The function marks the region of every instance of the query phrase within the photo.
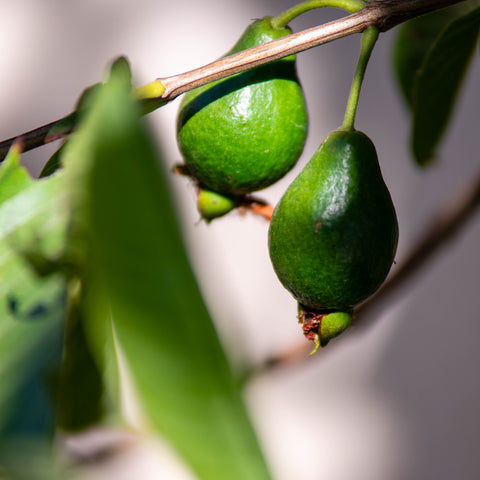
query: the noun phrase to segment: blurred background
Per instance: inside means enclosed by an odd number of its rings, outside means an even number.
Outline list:
[[[249,409],[275,480],[364,480],[444,478],[477,479],[480,471],[479,428],[480,381],[478,377],[480,324],[480,255],[480,219],[477,213],[463,230],[388,303],[368,311],[368,317],[311,358],[306,350],[298,357],[256,375],[245,391]],[[81,91],[101,78],[109,61],[121,54],[129,58],[137,85],[195,68],[218,58],[233,45],[252,19],[279,13],[295,4],[292,0],[180,0],[171,3],[164,0],[85,0],[81,2],[54,0],[18,0],[0,3],[0,57],[3,73],[0,78],[0,136],[2,140],[62,117],[71,111]],[[267,223],[260,218],[234,213],[208,226],[199,220],[192,186],[187,179],[171,176],[193,265],[210,310],[235,365],[255,367],[271,358],[306,346],[296,319],[296,303],[276,279],[270,264],[267,247]],[[414,165],[408,148],[409,118],[394,80],[390,57],[394,31],[382,34],[370,62],[360,100],[356,126],[375,142],[385,180],[395,203],[400,227],[400,242],[394,272],[417,241],[434,214],[450,196],[477,174],[479,168],[478,137],[480,66],[477,51],[450,128],[441,147],[439,162],[424,171]],[[307,144],[298,166],[281,182],[257,195],[274,204],[313,153],[326,134],[340,126],[359,49],[360,36],[352,36],[298,55],[298,69],[309,107],[310,127]],[[124,480],[133,478],[183,480],[192,478],[167,447],[154,441],[133,444],[107,460],[93,463],[90,478]],[[181,160],[175,141],[175,120],[179,99],[148,116],[168,169]],[[338,17],[339,11],[321,10],[308,13],[291,23],[295,32]],[[84,453],[110,441],[110,435],[93,432],[70,441],[70,448]],[[58,145],[49,145],[24,155],[25,162],[36,175]],[[138,417],[130,401],[125,407],[133,423]]]

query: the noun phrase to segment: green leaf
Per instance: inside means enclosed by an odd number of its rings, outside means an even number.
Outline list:
[[[423,166],[434,160],[435,150],[444,133],[453,110],[459,89],[476,46],[478,38],[480,25],[480,7],[451,22],[442,32],[428,53],[418,74],[413,94],[413,114],[412,147],[415,159],[419,165]]]
[[[80,305],[81,291],[79,280],[73,280],[71,284],[69,299],[69,309],[66,323],[63,356],[59,377],[58,394],[57,427],[65,431],[79,431],[100,422],[104,414],[104,385],[102,375],[99,366],[103,366],[103,362],[98,364],[94,357],[90,343],[87,338],[85,324],[83,320],[83,312]]]
[[[12,148],[0,170],[0,302],[0,471],[8,472],[8,478],[28,479],[53,478],[52,458],[49,448],[56,420],[53,381],[61,356],[63,318],[65,311],[65,283],[61,274],[41,278],[23,254],[21,248],[49,249],[56,244],[58,237],[57,224],[51,217],[59,184],[58,180],[37,182],[32,179],[20,164],[20,153]],[[39,234],[45,234],[45,238],[38,242]],[[41,232],[36,229],[41,224]]]
[[[0,479],[5,480],[66,480],[72,478],[71,471],[67,472],[61,469],[59,462],[55,460],[51,447],[48,443],[40,441],[37,439],[27,438],[17,439],[13,438],[2,444],[0,451]],[[76,475],[77,480],[81,480]]]
[[[14,143],[5,157],[3,164],[0,165],[0,205],[7,200],[16,194],[34,183],[34,181],[26,169],[20,165],[21,159],[21,147],[19,143]]]
[[[0,328],[0,377],[1,381],[0,398],[0,446],[2,437],[49,436],[53,433],[55,418],[53,400],[53,392],[49,391],[46,383],[47,377],[53,373],[60,360],[62,340],[62,322],[65,305],[62,282],[57,278],[52,278],[43,282],[38,281],[37,292],[41,296],[33,306],[23,307],[29,302],[20,286],[10,291],[8,296],[1,296],[2,303],[8,303],[6,315],[1,315]],[[28,271],[24,270],[19,276],[30,282],[36,279],[29,277]]]
[[[57,277],[38,286],[42,301],[34,309],[21,309],[21,299],[16,296],[14,291],[10,297],[11,308],[8,316],[1,315],[0,328],[0,478],[3,471],[8,472],[7,478],[37,480],[54,478],[54,471],[51,444],[56,421],[54,385],[53,381],[61,358],[62,330],[65,300],[61,281]]]
[[[31,184],[26,188],[1,204],[0,215],[0,235],[4,240],[0,250],[5,250],[5,256],[3,260],[7,262],[9,253],[21,254],[26,260],[28,256],[54,260],[59,256],[65,247],[66,236],[69,214],[65,202],[67,195],[63,186],[63,180],[59,175],[29,183]],[[0,286],[0,292],[10,284],[3,282],[3,286]],[[4,186],[2,182],[0,189]],[[9,186],[5,185],[7,191]]]
[[[20,164],[20,158],[9,153],[6,160],[0,167],[0,192],[2,192],[2,201],[0,205],[0,274],[2,281],[0,285],[0,319],[2,320],[15,317],[16,312],[36,312],[43,302],[44,288],[50,291],[51,286],[57,283],[57,279],[40,277],[34,267],[28,260],[28,252],[40,256],[55,258],[63,248],[66,240],[67,222],[62,195],[64,191],[61,178],[57,176],[35,182]]]
[[[47,177],[51,175],[57,171],[62,165],[62,156],[65,149],[66,143],[63,143],[52,155],[44,166],[40,174],[40,178]]]
[[[237,382],[229,365],[206,309],[187,258],[164,172],[158,163],[159,158],[144,124],[140,121],[138,107],[133,101],[130,87],[122,75],[114,75],[102,90],[84,124],[71,139],[64,158],[65,170],[72,182],[70,189],[78,209],[76,235],[88,234],[89,240],[85,279],[86,286],[93,281],[96,287],[89,304],[102,304],[108,299],[116,336],[127,361],[140,402],[149,423],[169,441],[200,478],[211,480],[260,480],[270,478],[245,408]],[[98,315],[96,308],[89,308],[92,316]]]
[[[397,30],[393,48],[393,65],[398,84],[406,102],[409,107],[413,108],[413,94],[417,73],[421,66],[427,53],[440,33],[446,26],[451,21],[463,11],[462,7],[456,5],[436,11],[410,20],[400,25]]]

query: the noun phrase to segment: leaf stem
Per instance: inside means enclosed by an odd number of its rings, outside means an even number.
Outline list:
[[[374,26],[367,29],[362,36],[361,45],[361,50],[359,59],[353,80],[348,101],[343,124],[341,128],[343,130],[350,131],[354,129],[354,124],[359,98],[361,88],[365,74],[366,69],[372,52],[378,38],[379,34],[378,28]]]
[[[307,0],[297,5],[296,5],[277,16],[272,18],[271,23],[272,27],[277,28],[282,28],[287,26],[293,19],[302,14],[314,9],[326,7],[331,7],[343,9],[350,13],[354,13],[362,9],[365,5],[364,1],[356,0]]]

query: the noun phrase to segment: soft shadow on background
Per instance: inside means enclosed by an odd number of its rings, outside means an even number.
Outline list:
[[[246,390],[251,412],[276,480],[383,480],[439,478],[478,479],[480,460],[478,453],[480,383],[476,367],[480,362],[479,338],[480,224],[478,215],[398,296],[388,308],[370,312],[377,317],[366,330],[348,332],[312,358],[262,374]],[[108,62],[120,53],[129,57],[138,85],[159,77],[183,72],[219,57],[233,45],[251,19],[277,14],[294,4],[288,1],[219,0],[167,2],[163,0],[61,2],[57,1],[19,0],[0,4],[0,58],[4,69],[0,84],[0,135],[3,139],[51,121],[69,113],[82,89],[99,80]],[[296,304],[278,282],[271,268],[266,244],[267,224],[261,219],[233,214],[209,226],[198,222],[192,187],[184,178],[173,178],[184,229],[201,287],[235,363],[252,365],[304,342],[296,320]],[[361,97],[356,126],[370,136],[377,148],[383,173],[397,208],[400,226],[399,265],[441,203],[479,170],[478,125],[480,69],[477,50],[475,66],[470,72],[453,123],[441,149],[439,163],[422,172],[414,166],[408,151],[408,117],[393,80],[389,55],[394,31],[381,36],[370,63]],[[309,138],[299,165],[282,182],[258,194],[274,204],[328,132],[340,126],[359,48],[359,36],[343,39],[298,55],[298,69],[308,102],[310,118]],[[96,473],[101,479],[152,478],[188,479],[181,470],[168,470],[169,455],[149,445],[101,467]],[[150,115],[169,168],[181,159],[175,141],[176,101]],[[317,11],[292,22],[295,31],[335,18],[333,12]],[[37,174],[56,146],[46,146],[24,156],[31,170]]]

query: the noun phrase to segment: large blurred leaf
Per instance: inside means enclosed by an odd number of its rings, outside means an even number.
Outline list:
[[[53,459],[52,441],[56,421],[55,398],[55,378],[60,360],[62,348],[62,322],[65,311],[65,300],[59,278],[40,287],[42,301],[32,310],[13,310],[8,318],[2,316],[0,330],[0,478],[2,470],[10,478],[17,480],[52,480],[58,476]]]
[[[0,168],[0,285],[0,426],[8,424],[12,428],[11,408],[18,408],[22,400],[14,395],[16,391],[23,388],[23,384],[31,379],[34,372],[41,371],[44,360],[48,363],[53,352],[58,352],[58,340],[61,336],[60,322],[64,303],[64,284],[62,276],[40,277],[23,255],[25,249],[34,248],[45,253],[52,254],[61,243],[60,239],[65,232],[65,223],[59,218],[60,225],[50,219],[55,206],[57,194],[61,191],[58,177],[47,181],[35,182],[20,165],[18,153],[12,150]],[[23,428],[28,426],[27,413],[34,413],[34,409],[27,409],[22,415]],[[32,421],[32,429],[36,422]]]
[[[111,80],[102,90],[84,124],[70,141],[64,156],[65,169],[72,183],[69,190],[77,210],[77,224],[73,229],[76,235],[88,234],[90,239],[86,265],[85,286],[95,281],[96,291],[90,290],[90,305],[103,305],[108,297],[116,335],[127,360],[141,404],[151,426],[165,436],[200,478],[207,480],[263,480],[269,476],[236,382],[205,307],[186,256],[165,176],[158,164],[158,155],[134,104],[127,76],[118,69]],[[97,308],[92,308],[89,314],[98,315]]]
[[[55,252],[65,224],[50,220],[60,185],[58,180],[35,182],[20,164],[20,153],[13,148],[0,168],[0,401],[0,468],[9,473],[10,478],[23,479],[53,478],[53,470],[48,449],[55,423],[55,406],[52,380],[60,361],[62,340],[62,322],[65,311],[65,282],[60,274],[42,278],[26,259],[23,253],[27,248],[51,254]]]
[[[80,284],[72,279],[70,291],[68,315],[65,329],[64,352],[59,376],[58,389],[57,427],[66,431],[76,431],[81,430],[100,422],[104,413],[104,385],[99,366],[103,366],[103,358],[95,358],[86,334],[80,302],[81,295]]]
[[[415,159],[419,165],[427,165],[434,157],[436,148],[445,130],[452,112],[458,92],[478,40],[480,24],[480,7],[468,14],[456,19],[444,29],[426,56],[418,73],[413,92],[413,117],[412,146]]]

